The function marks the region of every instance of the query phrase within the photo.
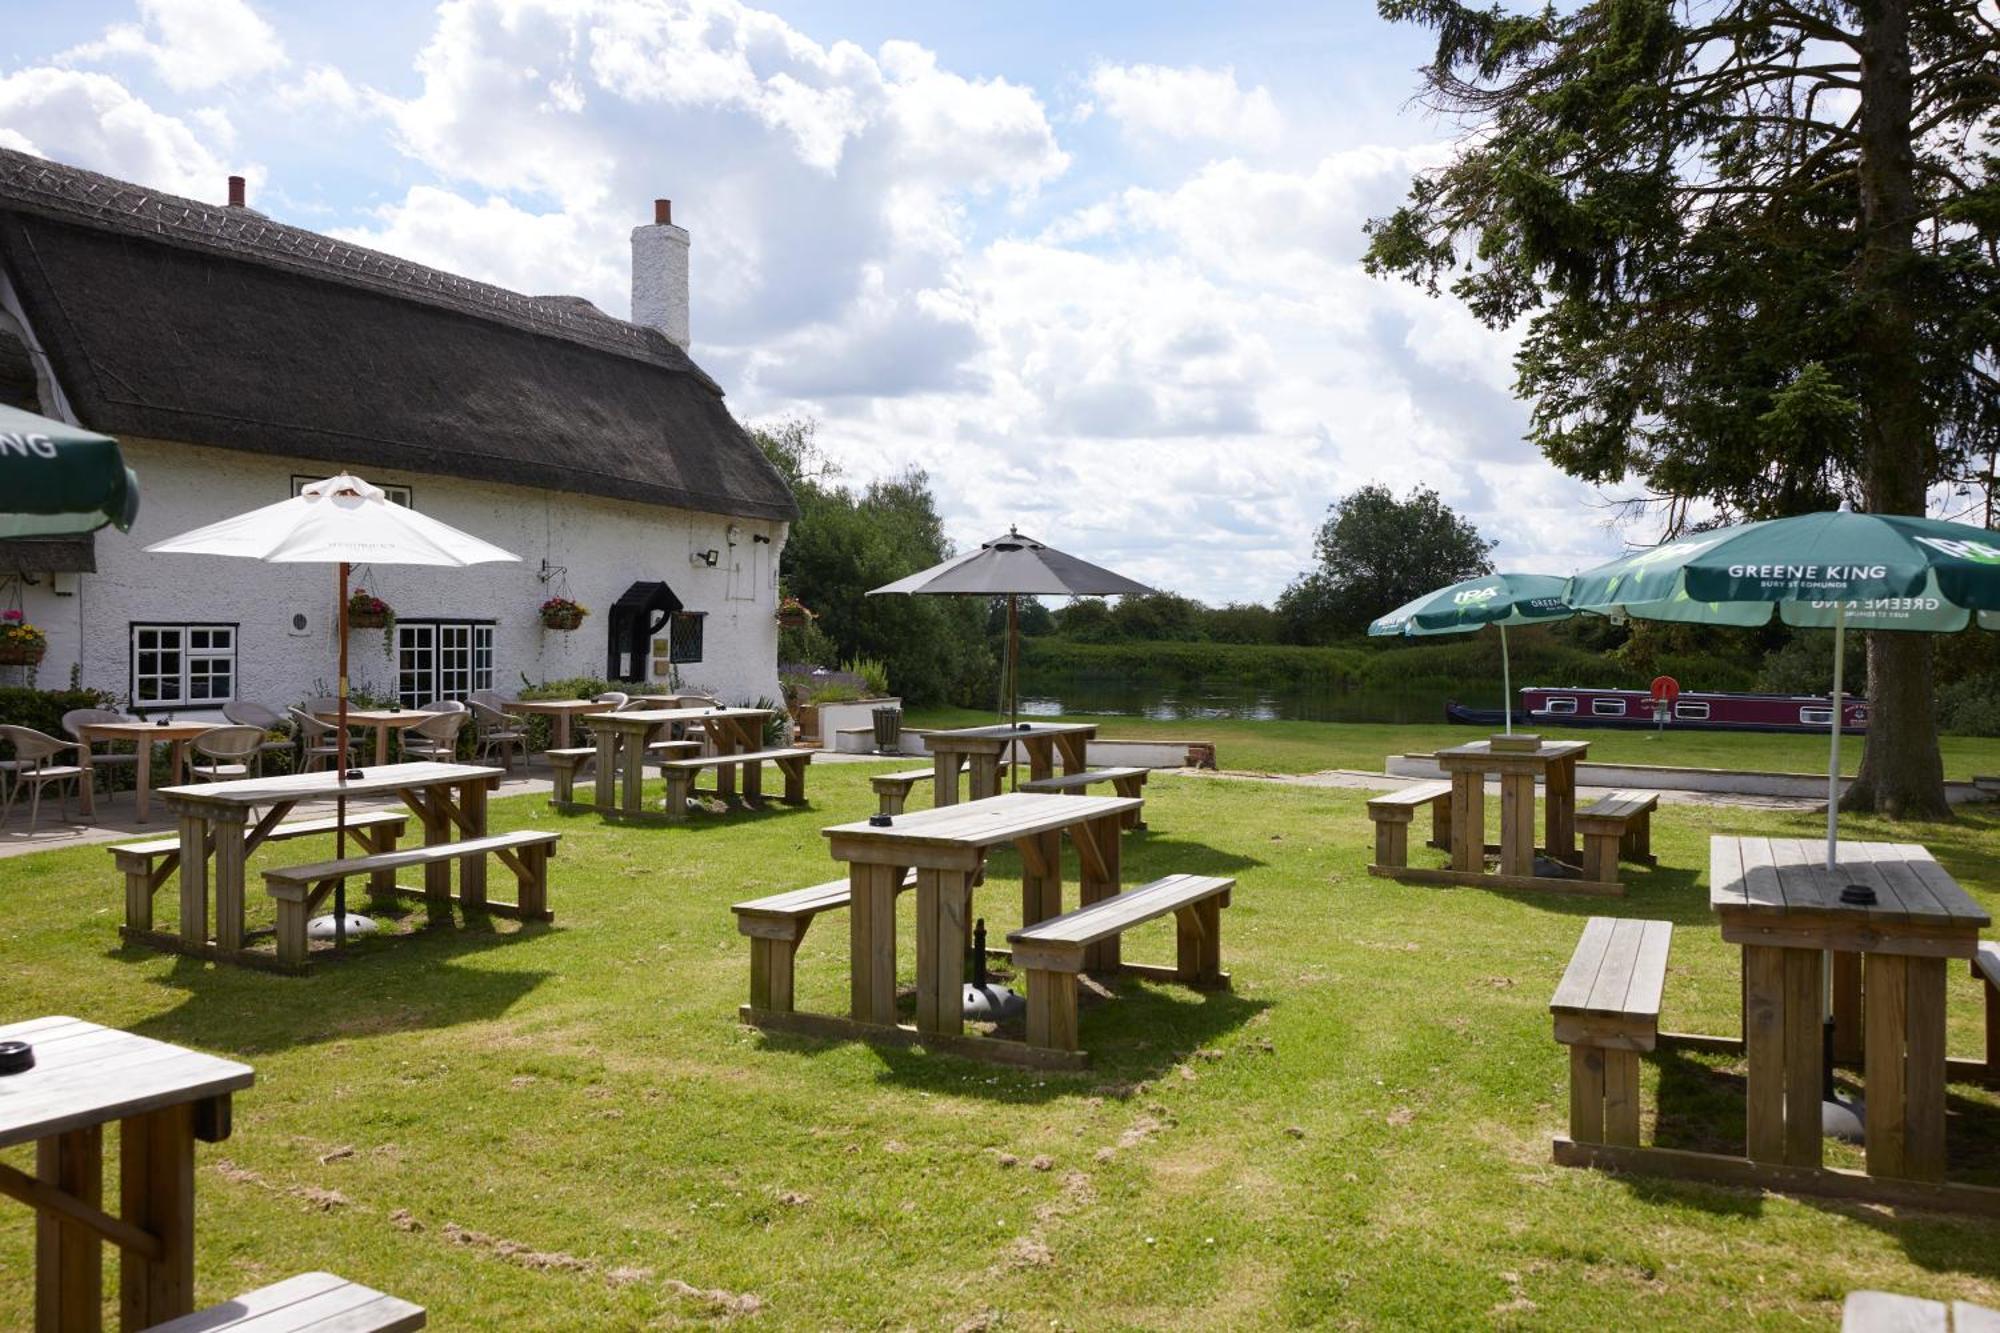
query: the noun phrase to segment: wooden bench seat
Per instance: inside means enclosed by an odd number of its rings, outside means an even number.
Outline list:
[[[595,745],[547,750],[543,752],[552,766],[551,804],[566,806],[574,803],[575,783],[585,764],[594,761],[597,751]],[[652,741],[646,747],[649,762],[666,758],[690,757],[698,754],[703,744],[698,739]]]
[[[277,903],[277,947],[279,962],[293,966],[303,965],[307,956],[306,924],[315,909],[338,881],[365,873],[371,875],[371,891],[377,891],[383,875],[389,876],[386,892],[422,896],[417,890],[404,891],[393,881],[397,869],[496,855],[515,873],[519,887],[517,903],[490,902],[484,897],[483,876],[476,888],[461,875],[461,906],[527,920],[548,921],[546,861],[554,855],[560,833],[522,830],[366,856],[265,870],[266,890]]]
[[[1989,1081],[2000,1082],[2000,942],[1981,940],[1971,964],[1972,976],[1983,981],[1986,1024],[1985,1051],[1986,1070]]]
[[[878,798],[879,813],[893,816],[903,813],[911,789],[918,783],[933,780],[935,771],[932,767],[871,777],[871,787]]]
[[[1228,977],[1221,971],[1220,910],[1230,904],[1234,878],[1176,873],[1008,934],[1014,966],[1025,973],[1028,985],[1027,1040],[1030,1045],[1065,1051],[1078,1051],[1077,980],[1091,946],[1123,934],[1125,930],[1172,913],[1177,921],[1177,965],[1170,971],[1125,965],[1127,970],[1166,976],[1192,986],[1226,986]]]
[[[794,1008],[795,953],[813,919],[821,913],[846,909],[850,904],[851,882],[844,878],[732,905],[740,933],[750,938],[751,952],[750,1007],[764,1011],[791,1012]],[[898,889],[899,893],[915,886],[917,872],[909,870]]]
[[[1143,788],[1151,772],[1148,768],[1127,766],[1092,769],[1070,774],[1060,774],[1019,783],[1019,790],[1048,793],[1086,792],[1090,786],[1107,782],[1112,784],[1115,794],[1121,797],[1143,798]],[[1121,819],[1121,827],[1128,830],[1145,829],[1141,808],[1128,811]]]
[[[1447,780],[1420,784],[1369,799],[1367,809],[1375,830],[1375,865],[1391,869],[1407,867],[1408,861],[1408,829],[1418,810],[1426,805],[1431,808],[1432,830],[1430,846],[1445,849],[1450,848],[1452,784]]]
[[[1605,883],[1618,883],[1620,859],[1650,865],[1656,862],[1650,850],[1650,818],[1660,799],[1656,792],[1629,790],[1611,792],[1576,812],[1575,825],[1583,841],[1584,879]]]
[[[180,841],[177,835],[137,843],[114,845],[108,849],[125,881],[125,929],[129,932],[151,932],[154,924],[153,895],[179,867]],[[400,810],[350,812],[345,821],[346,828],[367,852],[392,852],[406,829],[408,814]],[[331,817],[275,825],[256,839],[256,845],[335,833],[339,822]]]
[[[1556,1041],[1570,1047],[1570,1137],[1574,1140],[1637,1147],[1639,1139],[1638,1054],[1655,1048],[1672,928],[1670,922],[1594,917],[1588,921],[1550,1005]]]
[[[805,801],[805,771],[816,751],[808,749],[786,748],[772,750],[689,757],[661,761],[658,766],[666,783],[665,813],[668,821],[686,820],[688,801],[694,797],[696,776],[703,770],[740,765],[740,792],[746,801],[758,801],[762,795],[762,765],[766,762],[776,763],[784,777],[784,802],[797,804]]]
[[[270,1285],[236,1298],[151,1327],[146,1333],[404,1333],[426,1327],[426,1311],[419,1306],[325,1272],[310,1272]]]

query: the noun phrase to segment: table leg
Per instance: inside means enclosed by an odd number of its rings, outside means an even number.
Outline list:
[[[425,847],[441,846],[452,841],[452,821],[447,806],[450,796],[450,788],[441,786],[427,789],[418,814],[423,826]],[[450,861],[435,861],[424,865],[424,890],[427,902],[432,907],[450,907],[452,880]]]
[[[1864,1025],[1862,1002],[1862,954],[1840,950],[1832,954],[1832,1015],[1835,1023],[1834,1054],[1836,1061],[1853,1064],[1861,1062],[1864,1046]]]
[[[1526,877],[1534,874],[1535,822],[1535,781],[1532,773],[1506,772],[1502,776],[1501,811],[1502,846],[1500,872],[1505,875]]]
[[[373,749],[373,763],[380,765],[391,763],[390,750],[392,729],[387,723],[377,726],[375,734],[375,741]]]
[[[1016,844],[1023,861],[1022,924],[1029,926],[1062,914],[1061,831],[1051,831],[1018,840]]]
[[[964,955],[968,906],[971,894],[970,876],[964,871],[919,869],[917,873],[917,1026],[920,1031],[957,1035],[963,1032]]]
[[[1785,1161],[1788,1165],[1817,1168],[1823,1165],[1823,1127],[1822,1120],[1824,1040],[1823,1033],[1824,976],[1822,951],[1807,949],[1784,949],[1784,954],[1785,1136]]]
[[[619,747],[619,734],[610,724],[602,724],[595,731],[596,753],[594,783],[594,805],[600,813],[614,813],[618,807],[617,795]]]
[[[560,749],[570,747],[571,729],[571,718],[568,710],[559,710],[552,715],[552,732],[554,747]]]
[[[153,747],[151,740],[142,740],[135,743],[135,806],[137,821],[143,823],[148,821]]]
[[[1039,780],[1054,776],[1054,745],[1052,736],[1031,736],[1022,739],[1021,743],[1027,754],[1031,780]],[[1068,767],[1066,753],[1065,758],[1066,772]]]
[[[1906,1174],[1905,1127],[1905,1036],[1907,1025],[1908,975],[1907,960],[1901,956],[1871,953],[1864,956],[1864,1072],[1867,1107],[1865,1132],[1866,1168],[1871,1175],[1902,1176]]]
[[[1576,761],[1572,756],[1548,765],[1545,778],[1545,831],[1544,846],[1550,856],[1559,859],[1573,859],[1576,854],[1575,815],[1576,802],[1575,787]]]
[[[736,721],[731,718],[710,723],[709,729],[713,735],[717,754],[726,755],[742,752],[746,749]],[[715,769],[717,794],[724,803],[734,803],[737,794],[736,765],[725,765]]]
[[[1483,773],[1461,771],[1452,773],[1452,870],[1478,873],[1484,870],[1485,822]]]
[[[185,1103],[124,1120],[121,1127],[121,1218],[157,1236],[162,1245],[161,1258],[152,1262],[133,1252],[121,1251],[120,1298],[122,1327],[139,1330],[190,1313],[194,1307],[194,1105]]]
[[[1122,843],[1119,815],[1109,815],[1072,826],[1067,830],[1078,851],[1080,866],[1079,897],[1081,907],[1119,895],[1120,890],[1120,859]],[[1094,973],[1110,973],[1120,969],[1122,958],[1119,935],[1085,947],[1084,969]]]
[[[944,749],[933,749],[933,767],[934,805],[940,807],[958,803],[958,776],[961,758],[957,752]]]
[[[94,773],[92,739],[86,729],[79,744],[78,757],[81,770],[79,799],[81,816],[86,821],[94,817]]]
[[[242,949],[245,925],[246,867],[246,809],[228,806],[213,811],[211,826],[214,843],[213,885],[215,904],[215,939],[218,949],[232,951]]]
[[[636,816],[644,810],[643,793],[646,733],[638,731],[622,732],[617,736],[622,788],[619,805],[623,813]]]
[[[209,822],[203,814],[188,814],[180,817],[180,852],[178,870],[180,886],[180,910],[179,931],[183,945],[202,946],[208,938],[208,854]]]
[[[1063,772],[1066,776],[1085,771],[1088,767],[1087,748],[1090,737],[1079,733],[1056,738],[1056,747],[1061,756]]]
[[[990,753],[974,753],[968,756],[969,773],[968,786],[970,799],[974,801],[993,797],[1001,792],[1001,752]]]
[[[903,876],[903,869],[856,862],[849,865],[850,891],[850,939],[851,1015],[858,1022],[895,1025],[896,934],[895,897]]]
[[[101,1327],[102,1275],[102,1240],[95,1231],[43,1208],[36,1210],[35,1333],[96,1333]],[[94,1125],[37,1140],[36,1173],[43,1181],[96,1208],[102,1195],[102,1128]]]
[[[488,856],[482,855],[465,858],[459,864],[459,900],[462,907],[469,909],[484,909],[487,899]],[[489,790],[486,779],[474,779],[463,784],[458,790],[461,811],[471,828],[470,837],[484,837],[487,831],[487,809]],[[451,792],[447,789],[434,794],[434,802],[449,801]]]
[[[1746,944],[1742,949],[1745,1051],[1747,1067],[1746,1145],[1748,1158],[1764,1162],[1783,1162],[1785,1154],[1784,967],[1783,949]]]

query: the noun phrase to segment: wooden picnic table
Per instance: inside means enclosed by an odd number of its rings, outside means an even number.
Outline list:
[[[989,849],[1011,843],[1019,849],[1023,864],[1022,923],[1028,926],[1062,914],[1061,839],[1066,832],[1081,861],[1081,905],[1116,896],[1120,890],[1120,834],[1122,817],[1143,805],[1139,798],[1012,793],[897,816],[886,828],[863,821],[823,829],[834,859],[847,863],[850,883],[851,1017],[859,1025],[896,1026],[896,896],[909,869],[917,873],[917,1033],[957,1038],[963,1034],[963,970],[972,892]],[[1091,947],[1086,967],[1109,970],[1119,965],[1119,940],[1115,937]]]
[[[1748,1064],[1747,1155],[1752,1161],[1811,1167],[1822,1165],[1823,953],[1834,954],[1834,1017],[1863,1033],[1868,1175],[1942,1182],[1945,1164],[1946,958],[1971,958],[1991,917],[1917,844],[1842,842],[1835,870],[1826,869],[1823,844],[1808,840],[1716,836],[1711,839],[1710,901],[1726,941],[1742,945],[1744,1046]],[[1873,890],[1873,903],[1845,901],[1842,891],[1852,884]]]
[[[188,1314],[194,1309],[195,1141],[221,1142],[231,1134],[231,1094],[253,1084],[250,1066],[69,1017],[53,1016],[0,1025],[0,1041],[24,1041],[33,1045],[34,1068],[0,1077],[0,1148],[35,1143],[34,1175],[0,1163],[0,1191],[36,1209],[35,1326],[37,1333],[89,1333],[102,1327],[102,1246],[109,1242],[120,1250],[119,1326],[134,1331]],[[104,1125],[120,1125],[119,1206],[115,1216],[102,1208]]]
[[[774,709],[739,707],[702,707],[698,708],[648,709],[592,713],[586,716],[596,738],[595,809],[607,814],[639,815],[644,811],[642,788],[647,744],[663,731],[699,722],[716,756],[759,752],[766,724],[774,714]],[[735,798],[737,764],[716,767],[717,792],[725,801]]]
[[[1533,749],[1514,749],[1491,740],[1438,750],[1433,757],[1451,780],[1451,870],[1461,875],[1485,873],[1485,785],[1488,775],[1498,775],[1501,783],[1501,835],[1499,875],[1504,878],[1533,878],[1536,845],[1535,796],[1538,779],[1546,787],[1544,847],[1550,857],[1561,860],[1576,859],[1576,765],[1588,751],[1588,741],[1542,742]]]
[[[690,708],[705,708],[719,706],[719,699],[712,695],[696,693],[680,693],[676,694],[639,694],[631,696],[633,701],[644,703],[654,708],[665,709]]]
[[[91,745],[95,741],[131,741],[135,751],[135,807],[138,822],[145,823],[149,817],[152,747],[159,744],[170,745],[169,782],[179,782],[185,779],[189,749],[193,741],[206,732],[226,724],[210,722],[156,722],[132,721],[87,723],[78,726],[80,764],[84,771],[80,780],[80,806],[84,818],[94,816]]]
[[[927,732],[923,744],[934,759],[934,803],[941,808],[959,801],[958,776],[961,767],[968,770],[969,799],[976,801],[1001,793],[1000,768],[1010,745],[1017,745],[1028,756],[1031,780],[1052,777],[1058,753],[1066,776],[1087,769],[1087,743],[1097,735],[1095,723],[1041,723],[1003,724]]]
[[[392,732],[399,733],[428,721],[435,715],[427,710],[411,708],[357,709],[350,708],[347,714],[348,728],[372,731],[375,740],[369,761],[378,765],[390,763],[389,739]],[[337,708],[314,714],[323,721],[338,722]]]
[[[571,747],[572,718],[605,711],[606,704],[594,700],[568,699],[535,700],[516,699],[507,701],[504,711],[517,714],[537,714],[552,718],[551,748],[561,749]]]
[[[299,802],[333,800],[343,789],[348,798],[397,795],[422,822],[426,847],[452,842],[455,827],[468,839],[487,835],[487,794],[505,775],[501,768],[451,763],[370,764],[361,775],[342,782],[338,773],[328,771],[167,788],[160,793],[179,819],[179,936],[142,935],[143,941],[189,953],[233,957],[243,948],[246,858]],[[486,857],[473,855],[459,862],[461,902],[485,900]],[[447,902],[451,895],[451,863],[439,861],[424,865],[426,897]],[[215,923],[213,945],[208,942],[209,853],[214,856]],[[267,807],[260,820],[249,822],[254,807]]]

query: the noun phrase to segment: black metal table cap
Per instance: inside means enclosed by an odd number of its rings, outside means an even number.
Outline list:
[[[32,1047],[28,1042],[16,1041],[0,1041],[0,1076],[20,1073],[31,1069],[36,1065]]]

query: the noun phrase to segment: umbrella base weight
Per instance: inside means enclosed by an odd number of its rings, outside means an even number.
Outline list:
[[[329,914],[312,919],[306,926],[308,939],[328,940],[336,938],[340,924],[336,916]],[[375,933],[378,929],[377,923],[369,917],[350,912],[345,917],[345,934],[350,937],[357,937]]]

